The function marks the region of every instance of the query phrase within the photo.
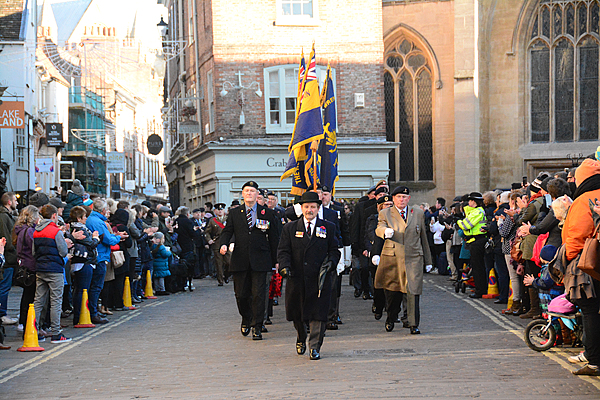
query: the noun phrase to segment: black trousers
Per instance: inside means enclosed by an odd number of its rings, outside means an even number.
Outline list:
[[[419,302],[420,296],[407,293],[385,290],[386,305],[387,311],[387,318],[386,322],[390,323],[395,322],[398,318],[402,303],[404,302],[405,311],[402,320],[408,322],[409,326],[418,327],[420,322],[420,307]]]
[[[314,349],[319,352],[322,345],[325,334],[326,326],[326,322],[322,321],[309,321],[310,334],[309,341],[309,349]],[[302,321],[294,321],[293,323],[298,335],[296,340],[303,343],[307,340],[306,324]]]
[[[20,303],[20,307],[19,324],[26,325],[27,316],[29,307],[29,304],[33,303],[34,301],[36,289],[36,284],[34,283],[29,286],[25,286],[23,289],[22,295]]]
[[[242,325],[250,326],[258,329],[262,328],[266,302],[265,298],[266,290],[266,271],[256,271],[246,270],[248,271],[233,272],[234,288],[235,295],[239,313],[242,318]]]
[[[341,293],[341,285],[342,281],[341,276],[337,275],[335,272],[332,281],[332,291],[329,309],[328,314],[328,322],[334,322],[339,315],[339,300]]]
[[[600,365],[600,316],[599,312],[600,308],[600,299],[598,295],[600,292],[600,281],[592,279],[596,293],[596,297],[589,299],[580,299],[574,300],[574,303],[581,309],[584,333],[583,338],[583,343],[585,351],[585,355],[590,365]]]
[[[477,235],[475,240],[469,244],[469,248],[471,255],[470,264],[475,286],[475,294],[480,295],[487,294],[487,281],[485,261],[485,247],[486,239],[485,235]]]
[[[374,288],[373,291],[373,295],[374,299],[373,304],[376,310],[376,313],[382,313],[384,309],[386,306],[386,299],[384,291],[384,289],[380,289]],[[370,267],[371,271],[371,275],[375,278],[377,268],[376,266],[372,266]]]

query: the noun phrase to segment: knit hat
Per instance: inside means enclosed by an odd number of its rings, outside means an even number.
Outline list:
[[[552,245],[546,245],[541,249],[540,254],[540,260],[543,262],[548,263],[553,260],[557,252],[557,247],[556,247]]]
[[[581,164],[575,171],[575,180],[577,186],[581,185],[585,180],[592,176],[600,173],[600,162],[595,160],[589,159],[585,159]]]
[[[49,203],[49,197],[44,193],[40,192],[36,192],[31,196],[29,200],[29,204],[38,207],[36,208],[40,208],[45,205]]]
[[[542,185],[542,181],[548,177],[548,174],[541,172],[531,184],[530,186],[530,190],[536,193],[542,188],[541,183]]]
[[[76,179],[73,182],[73,183],[70,190],[75,194],[81,196],[86,192],[81,184],[80,180]]]

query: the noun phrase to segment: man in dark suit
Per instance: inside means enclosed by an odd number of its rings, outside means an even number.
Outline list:
[[[293,321],[297,333],[296,350],[298,355],[305,354],[307,334],[305,324],[309,323],[310,331],[309,343],[310,349],[310,360],[320,360],[320,349],[323,342],[332,288],[332,277],[340,258],[336,236],[336,228],[333,224],[318,217],[318,213],[321,202],[317,193],[313,192],[305,192],[299,202],[301,206],[303,216],[296,221],[285,224],[278,249],[278,260],[283,275],[287,276],[286,291],[286,317],[288,321]],[[327,272],[322,275],[321,269]],[[325,277],[320,279],[320,275]]]
[[[263,324],[265,308],[266,279],[267,273],[276,267],[278,236],[275,218],[271,210],[257,203],[258,185],[255,181],[248,181],[242,187],[242,194],[244,205],[231,209],[220,239],[220,254],[226,255],[231,239],[235,234],[235,245],[230,261],[230,271],[233,275],[235,295],[239,312],[242,317],[241,330],[242,335],[247,336],[252,326],[252,340],[262,340],[261,328]]]

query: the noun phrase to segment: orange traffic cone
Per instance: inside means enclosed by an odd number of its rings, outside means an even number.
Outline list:
[[[39,346],[38,339],[38,332],[36,326],[34,305],[30,303],[28,311],[25,331],[24,338],[24,342],[23,346],[17,349],[17,351],[24,352],[37,352],[46,350]]]
[[[501,310],[502,314],[506,314],[510,312],[512,308],[514,299],[513,298],[513,294],[512,283],[509,279],[509,296],[506,309]]]
[[[83,289],[82,300],[78,324],[74,325],[74,328],[95,328],[96,326],[91,322],[91,318],[89,310],[89,305],[88,298],[87,289]]]
[[[146,298],[151,299],[157,299],[157,296],[154,296],[152,285],[151,273],[150,270],[147,270],[146,283],[144,293]]]
[[[488,299],[492,299],[498,297],[499,295],[498,287],[494,269],[492,268],[490,271],[488,282],[488,291],[486,295],[483,295],[483,298]]]
[[[133,305],[131,295],[131,289],[129,277],[126,277],[125,280],[123,296],[123,303],[124,307],[129,309],[130,310],[135,310],[138,308],[134,306]]]

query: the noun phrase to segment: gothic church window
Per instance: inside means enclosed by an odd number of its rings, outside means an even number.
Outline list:
[[[599,0],[559,1],[543,0],[537,7],[531,19],[528,49],[529,67],[529,126],[531,142],[566,142],[592,140],[598,140],[599,113],[598,106],[600,88],[598,79],[599,67]]]
[[[433,181],[433,125],[432,121],[433,83],[431,68],[428,59],[417,43],[402,36],[397,42],[386,51],[384,66],[384,82],[386,137],[388,141],[401,142],[399,149],[390,152],[390,181]]]

